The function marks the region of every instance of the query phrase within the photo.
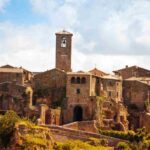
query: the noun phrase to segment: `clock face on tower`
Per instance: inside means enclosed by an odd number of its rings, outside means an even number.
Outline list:
[[[61,47],[66,47],[67,42],[65,37],[64,36],[61,40]]]

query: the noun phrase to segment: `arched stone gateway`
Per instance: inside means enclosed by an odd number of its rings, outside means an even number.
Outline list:
[[[82,121],[83,117],[83,110],[81,106],[75,106],[73,112],[73,121]]]

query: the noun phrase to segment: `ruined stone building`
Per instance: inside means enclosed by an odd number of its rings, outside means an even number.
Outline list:
[[[114,71],[114,73],[123,77],[124,78],[123,83],[123,99],[124,103],[128,108],[129,116],[128,121],[129,119],[129,128],[134,129],[144,126],[144,120],[143,119],[146,115],[148,120],[148,115],[145,114],[150,111],[149,107],[150,108],[149,104],[150,102],[150,70],[149,70],[136,66],[128,67],[127,65],[126,68],[118,70],[119,71]],[[142,119],[143,121],[141,121]]]
[[[32,77],[32,73],[31,72],[26,70],[21,67],[19,68],[8,65],[6,65],[1,67],[0,68],[0,113],[4,114],[7,110],[11,109],[15,111],[21,116],[26,116],[27,112],[27,108],[30,102],[31,103],[32,101],[32,90],[30,87],[31,85],[30,81]]]

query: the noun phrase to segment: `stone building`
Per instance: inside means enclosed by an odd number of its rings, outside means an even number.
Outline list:
[[[94,110],[96,103],[94,102],[95,100],[95,88],[93,82],[91,81],[95,79],[92,78],[92,74],[83,72],[79,72],[75,73],[71,72],[69,73],[67,73],[67,77],[66,96],[66,109],[64,112],[63,122],[66,123],[72,122],[75,121],[88,120],[92,120],[92,119],[94,116]]]
[[[144,114],[147,112],[150,112],[150,78],[146,77],[142,77],[138,78],[134,77],[131,77],[131,78],[124,80],[123,85],[123,96],[125,105],[128,107],[128,111],[130,115],[129,116],[128,121],[129,119],[129,128],[132,129],[136,129],[142,127],[144,127],[140,125],[144,123],[140,120],[143,120],[144,121],[142,117],[146,116],[148,116]],[[144,111],[145,113],[143,113]]]
[[[63,111],[63,123],[69,123],[75,121],[87,121],[97,119],[97,115],[98,116],[100,117],[100,113],[98,109],[102,109],[104,116],[103,115],[101,119],[102,121],[101,127],[106,127],[106,124],[108,129],[111,129],[112,123],[115,126],[121,123],[122,128],[118,128],[121,130],[125,130],[128,128],[127,113],[128,115],[126,108],[123,106],[122,101],[122,80],[120,77],[114,76],[109,75],[95,68],[92,71],[88,72],[71,72],[67,73],[67,77],[66,96],[65,108]],[[98,108],[97,101],[98,103],[98,97],[103,98],[102,107],[103,108]]]
[[[126,68],[118,70],[113,72],[117,75],[123,76],[121,77],[125,80],[123,80],[123,101],[126,106],[127,106],[129,114],[128,118],[129,122],[129,129],[136,129],[142,127],[141,125],[144,124],[143,120],[144,116],[149,116],[144,114],[148,112],[150,111],[149,97],[150,93],[150,70],[135,66],[130,67],[126,66]],[[143,113],[144,111],[145,113]],[[142,117],[143,115],[143,119]]]
[[[133,104],[137,106],[136,107],[140,110],[144,110],[145,108],[146,101],[150,100],[150,77],[144,78],[140,77],[142,78],[131,77],[133,78],[131,78],[124,80],[123,87],[124,88],[123,95],[125,104],[129,106]]]
[[[21,67],[19,68],[8,65],[6,65],[0,67],[0,113],[5,113],[7,109],[8,110],[11,109],[15,111],[21,116],[28,116],[28,112],[29,108],[32,104],[32,94],[31,83],[32,73],[29,71]]]
[[[123,76],[121,77],[124,79],[126,79],[132,77],[150,77],[150,70],[145,69],[137,66],[133,66],[129,67],[127,66],[124,68],[116,71],[112,71],[117,75]]]
[[[22,85],[30,83],[30,81],[32,77],[32,73],[29,71],[21,67],[19,68],[8,65],[4,65],[6,66],[1,66],[0,69],[0,83],[8,81],[16,81],[17,83]]]

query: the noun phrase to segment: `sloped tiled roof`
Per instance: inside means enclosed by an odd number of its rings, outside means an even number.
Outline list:
[[[142,68],[138,66],[129,66],[131,67],[126,66],[126,67],[118,70],[112,71],[115,72],[119,72],[125,70],[132,69],[130,68],[137,69],[139,68],[145,70],[150,71],[150,70],[143,68]]]
[[[23,73],[23,69],[17,68],[0,68],[0,72],[7,73]]]
[[[58,68],[55,68],[41,72],[33,72],[34,76],[35,76],[47,73],[47,72],[58,71],[63,73],[66,74],[66,72]]]
[[[21,72],[22,74],[23,71],[28,72],[32,73],[30,72],[32,71],[29,71],[21,67],[17,68],[19,67],[16,67],[12,66],[8,64],[0,67],[0,72],[19,72],[17,73]]]
[[[120,76],[114,75],[108,74],[110,75],[106,75],[102,76],[103,79],[107,79],[116,80],[122,80],[122,77]]]
[[[93,75],[89,72],[79,71],[75,72],[67,72],[67,75]]]
[[[105,76],[103,75],[108,75],[108,74],[102,71],[97,69],[98,68],[95,68],[89,71],[89,72],[94,75],[100,77]]]
[[[1,68],[16,68],[8,64],[0,67]]]

